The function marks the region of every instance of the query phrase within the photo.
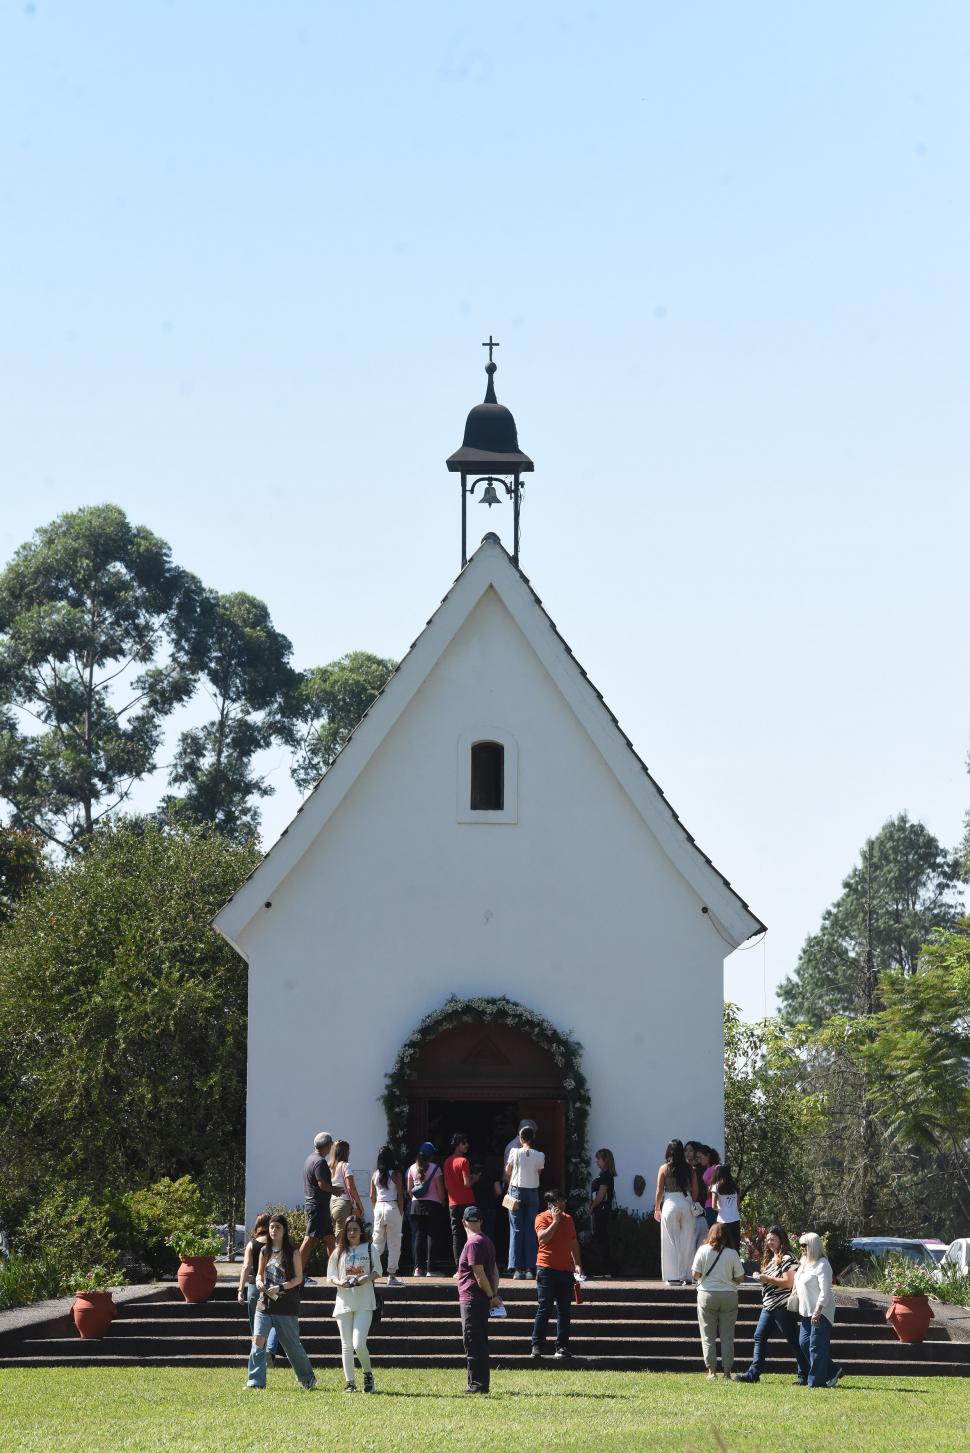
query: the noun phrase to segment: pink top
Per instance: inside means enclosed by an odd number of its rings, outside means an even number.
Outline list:
[[[445,1197],[443,1175],[440,1167],[434,1162],[429,1162],[428,1170],[432,1173],[432,1181],[426,1194],[422,1199],[435,1202],[441,1205],[445,1204]],[[407,1190],[409,1197],[415,1183],[420,1183],[421,1179],[416,1163],[409,1168],[407,1176]]]
[[[703,1180],[705,1185],[708,1189],[708,1193],[705,1202],[705,1207],[713,1209],[713,1198],[710,1192],[710,1189],[720,1167],[716,1165],[710,1167],[703,1172]]]

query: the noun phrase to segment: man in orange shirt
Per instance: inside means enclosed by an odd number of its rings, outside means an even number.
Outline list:
[[[535,1227],[538,1241],[537,1274],[538,1306],[532,1334],[532,1358],[540,1358],[543,1353],[548,1324],[554,1305],[557,1313],[556,1358],[569,1357],[568,1347],[574,1272],[581,1272],[580,1250],[573,1219],[565,1210],[567,1197],[556,1188],[545,1193],[546,1210],[536,1216]]]

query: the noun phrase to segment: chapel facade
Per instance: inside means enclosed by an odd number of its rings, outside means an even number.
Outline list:
[[[496,399],[490,347],[487,398],[469,413],[463,445],[447,462],[462,487],[462,570],[424,630],[283,836],[213,922],[249,965],[246,1221],[269,1203],[299,1203],[301,1164],[320,1128],[349,1140],[359,1184],[366,1185],[377,1149],[387,1139],[411,1153],[424,1138],[442,1147],[455,1128],[469,1131],[474,1155],[494,1164],[522,1118],[535,1118],[547,1160],[546,1184],[578,1189],[595,1148],[607,1144],[617,1158],[619,1204],[649,1210],[655,1169],[671,1134],[723,1140],[723,960],[763,925],[692,839],[557,630],[519,566],[519,514],[531,459],[520,451],[514,418]],[[489,491],[513,505],[512,553],[491,533],[468,559],[466,502]],[[643,1201],[633,1187],[638,1175],[648,1182]]]

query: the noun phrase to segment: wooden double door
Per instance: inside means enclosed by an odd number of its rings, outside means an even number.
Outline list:
[[[504,1150],[523,1119],[534,1119],[538,1127],[536,1146],[546,1157],[542,1188],[556,1186],[566,1189],[566,1147],[565,1138],[567,1093],[563,1087],[561,1073],[551,1054],[521,1031],[495,1025],[463,1024],[443,1032],[426,1046],[407,1089],[409,1105],[409,1150],[413,1152],[422,1141],[431,1140],[443,1156],[449,1152],[452,1133],[461,1131],[469,1135],[472,1163],[482,1165],[484,1176],[501,1175]]]

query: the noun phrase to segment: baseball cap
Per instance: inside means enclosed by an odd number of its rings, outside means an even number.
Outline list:
[[[469,1205],[464,1208],[462,1217],[463,1221],[468,1221],[473,1220],[480,1221],[481,1217],[478,1207],[474,1205]]]

